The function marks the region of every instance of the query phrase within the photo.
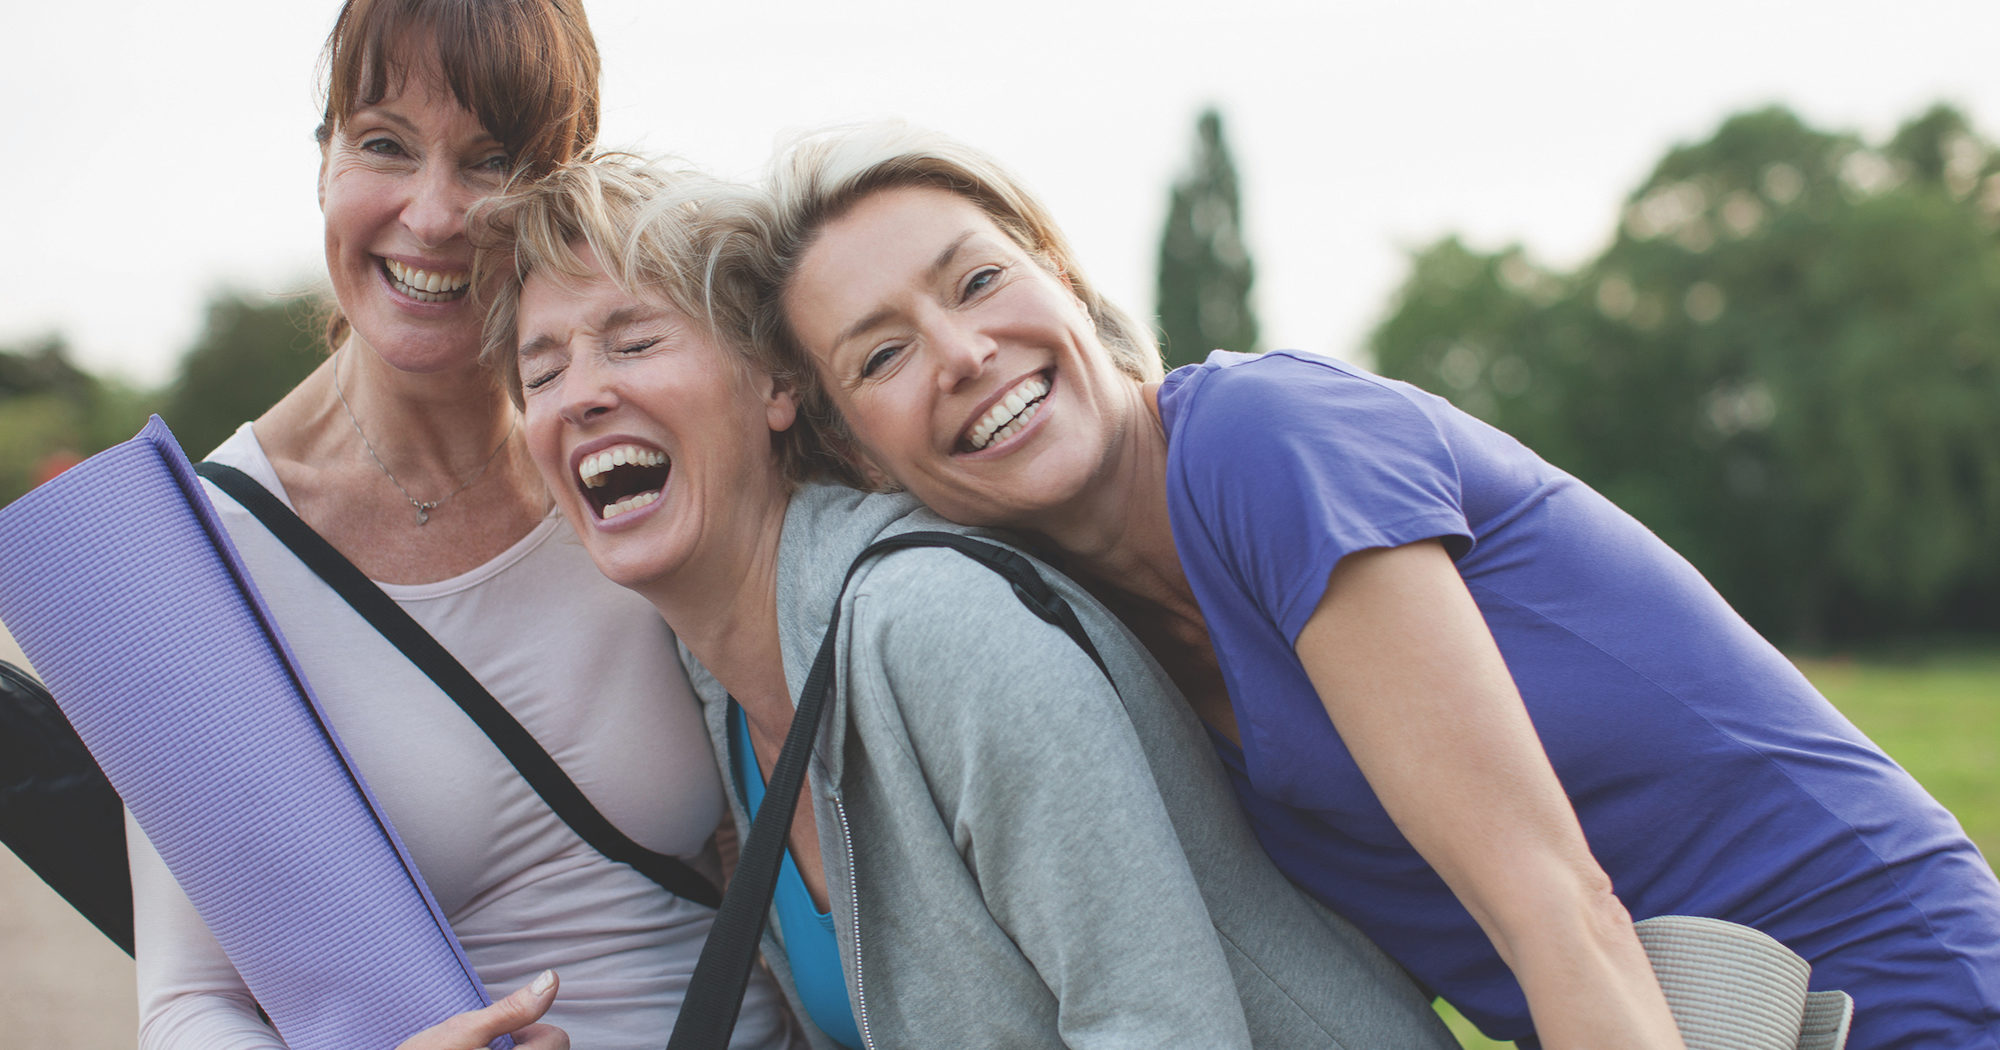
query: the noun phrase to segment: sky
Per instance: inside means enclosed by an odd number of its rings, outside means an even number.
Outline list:
[[[1484,249],[1522,242],[1538,261],[1570,267],[1604,246],[1623,200],[1671,145],[1705,139],[1729,113],[1778,102],[1815,125],[1880,139],[1939,99],[1960,105],[1987,134],[2000,136],[2000,4],[1989,0],[1822,1],[1688,0],[1672,5],[1614,0],[1153,1],[1007,0],[1003,3],[584,0],[604,57],[604,145],[677,155],[725,176],[754,177],[784,137],[832,123],[896,116],[946,132],[996,155],[1048,199],[1094,280],[1138,314],[1151,314],[1154,259],[1170,181],[1190,160],[1199,110],[1219,106],[1240,173],[1265,343],[1355,357],[1388,306],[1412,250],[1454,231]],[[330,0],[204,0],[202,4],[0,2],[0,239],[0,347],[59,331],[83,366],[147,385],[166,380],[201,328],[203,302],[220,288],[273,297],[311,295],[323,280],[322,232],[315,200],[318,51],[338,5]]]

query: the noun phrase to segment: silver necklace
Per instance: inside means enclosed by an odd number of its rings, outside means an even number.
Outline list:
[[[468,488],[479,479],[509,441],[518,425],[518,417],[513,420],[508,431],[486,461],[460,486],[436,500],[422,501],[411,495],[382,460],[370,442],[345,398],[338,376],[338,360],[333,367],[333,381],[338,399],[368,453],[375,464],[416,511],[416,525],[421,526],[427,524],[430,512]]]

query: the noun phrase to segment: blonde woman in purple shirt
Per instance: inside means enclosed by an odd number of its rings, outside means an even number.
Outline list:
[[[1812,962],[1814,987],[1845,989],[1857,1002],[1850,1047],[2000,1046],[2000,884],[1950,816],[1831,707],[1678,556],[1608,501],[1500,433],[1418,390],[1312,354],[1219,355],[1163,378],[1149,334],[1093,289],[1043,206],[987,157],[930,133],[878,126],[810,138],[779,161],[748,268],[766,291],[759,343],[798,378],[802,410],[872,471],[958,523],[1017,528],[1045,540],[1150,645],[1206,724],[1264,847],[1295,881],[1351,919],[1424,983],[1496,1037],[1552,1047],[1681,1047],[1682,1041],[1633,930],[1633,919],[1672,913],[1725,918],[1766,931]]]

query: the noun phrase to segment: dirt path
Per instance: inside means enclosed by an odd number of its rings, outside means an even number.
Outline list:
[[[135,1044],[137,1023],[133,963],[10,853],[0,848],[0,1026],[9,1045],[37,1050],[130,1050]]]

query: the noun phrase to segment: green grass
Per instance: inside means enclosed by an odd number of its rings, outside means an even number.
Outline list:
[[[1959,820],[1991,864],[2000,854],[2000,643],[1980,650],[1963,649],[1915,654],[1796,659],[1799,666],[1830,701],[1943,803]],[[1467,1050],[1488,1050],[1513,1046],[1485,1039],[1449,1006],[1441,1003],[1438,1011]]]

